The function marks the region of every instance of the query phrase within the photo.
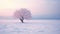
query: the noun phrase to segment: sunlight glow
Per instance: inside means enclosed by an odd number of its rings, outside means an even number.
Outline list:
[[[31,11],[32,15],[48,15],[48,14],[53,14],[54,13],[54,14],[58,14],[58,12],[56,10],[58,10],[58,8],[57,7],[60,7],[58,6],[58,2],[56,2],[55,1],[53,2],[52,0],[51,1],[47,1],[47,0],[0,0],[0,16],[12,16],[15,10],[20,9],[20,8],[25,8]],[[52,1],[52,2],[51,1]]]

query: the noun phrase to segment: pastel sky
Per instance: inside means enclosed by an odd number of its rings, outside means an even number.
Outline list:
[[[60,5],[59,7],[60,3],[60,0],[0,0],[0,16],[12,16],[16,9],[25,8],[26,8],[31,11],[32,15],[33,16],[37,17],[38,19],[38,17],[49,18],[60,18],[60,14],[59,16],[60,12]]]

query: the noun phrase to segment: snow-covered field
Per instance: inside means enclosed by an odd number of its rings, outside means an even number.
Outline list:
[[[0,34],[60,34],[60,20],[24,20],[25,23],[22,23],[18,20],[6,20],[0,19]]]

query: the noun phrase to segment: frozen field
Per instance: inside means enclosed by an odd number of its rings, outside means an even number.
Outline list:
[[[1,19],[3,20],[0,19],[0,34],[60,34],[60,20],[24,20],[25,23],[22,23],[18,20],[5,20]]]

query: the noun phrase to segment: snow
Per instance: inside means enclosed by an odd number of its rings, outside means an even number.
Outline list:
[[[5,20],[2,20],[4,19],[0,20],[0,34],[60,34],[60,20],[24,20],[25,23],[22,23],[18,20],[7,20],[9,19]]]

